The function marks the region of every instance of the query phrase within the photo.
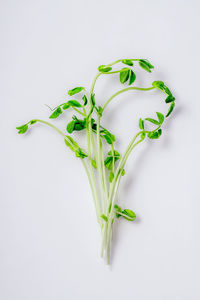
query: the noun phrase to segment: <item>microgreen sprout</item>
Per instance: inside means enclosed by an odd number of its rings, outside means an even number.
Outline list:
[[[102,234],[102,239],[101,256],[106,258],[108,264],[110,259],[111,246],[113,227],[117,219],[124,219],[128,221],[134,221],[137,215],[130,209],[120,207],[117,203],[117,193],[121,177],[125,175],[125,167],[127,160],[133,149],[146,139],[156,139],[160,138],[162,131],[161,127],[166,118],[171,114],[175,106],[175,99],[168,87],[161,81],[154,81],[150,87],[138,87],[134,85],[136,78],[134,67],[136,63],[146,72],[151,73],[154,67],[147,59],[120,59],[106,65],[102,65],[98,67],[98,72],[94,78],[89,92],[83,87],[76,87],[68,91],[68,100],[51,110],[50,119],[56,119],[66,111],[72,109],[75,114],[66,126],[66,132],[59,129],[52,123],[38,119],[34,119],[21,126],[17,127],[18,133],[23,135],[33,124],[40,123],[49,126],[57,132],[64,140],[66,145],[80,160],[86,172],[90,184],[96,212],[97,220],[100,226]],[[144,119],[140,118],[138,123],[139,131],[131,140],[122,156],[115,148],[115,135],[101,125],[103,113],[106,108],[114,98],[121,94],[131,90],[138,90],[142,92],[156,90],[160,90],[165,96],[165,100],[167,107],[166,113],[156,112],[156,117],[152,116],[148,116]],[[96,81],[100,76],[113,75],[119,77],[120,83],[126,86],[110,96],[102,106],[97,105],[94,92]],[[82,131],[86,133],[87,149],[83,149],[75,139],[70,135],[77,131]],[[147,123],[151,123],[155,128],[152,130],[146,130]],[[77,94],[81,95],[81,100],[75,99]],[[100,192],[98,192],[98,186],[100,186]],[[113,70],[113,66],[118,67]],[[108,150],[104,150],[107,146]]]

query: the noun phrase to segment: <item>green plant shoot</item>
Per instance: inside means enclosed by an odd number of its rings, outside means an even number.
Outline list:
[[[101,256],[106,258],[108,265],[110,261],[111,246],[113,227],[118,218],[133,222],[136,218],[136,214],[131,209],[123,208],[117,204],[117,194],[121,177],[125,175],[125,168],[128,157],[134,149],[147,139],[157,139],[161,137],[163,123],[170,115],[174,109],[175,105],[175,99],[170,90],[163,81],[154,81],[150,87],[141,87],[135,86],[136,74],[134,68],[136,63],[146,72],[151,73],[154,67],[147,59],[120,59],[109,64],[99,66],[98,71],[88,92],[83,86],[76,87],[68,91],[67,96],[68,100],[51,110],[50,119],[57,119],[63,114],[67,115],[67,110],[73,110],[74,114],[72,118],[66,125],[66,131],[62,131],[50,122],[38,119],[33,119],[17,128],[19,134],[23,134],[29,130],[35,124],[40,123],[49,126],[59,134],[64,140],[66,147],[75,154],[82,164],[86,172],[88,178],[92,193],[97,220],[100,226],[102,237]],[[112,100],[122,93],[138,90],[142,92],[150,92],[155,89],[160,90],[164,96],[167,107],[166,113],[156,112],[154,116],[148,116],[144,119],[139,118],[138,125],[138,131],[131,140],[124,153],[120,154],[115,147],[115,135],[102,126],[102,118],[105,110]],[[101,106],[96,103],[94,90],[97,79],[102,76],[113,75],[119,77],[119,84],[126,85],[109,97],[105,103]],[[76,131],[84,131],[86,139],[87,149],[84,149],[71,135]],[[147,123],[151,123],[154,127],[152,131],[147,130]],[[101,188],[99,192],[97,186]],[[77,94],[80,96],[76,99]]]

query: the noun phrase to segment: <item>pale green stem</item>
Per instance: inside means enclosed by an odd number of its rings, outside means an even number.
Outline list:
[[[108,203],[108,189],[107,185],[106,172],[104,161],[104,154],[103,145],[101,142],[101,160],[103,172],[103,177],[105,189],[106,197],[107,205]]]
[[[97,146],[97,165],[99,173],[101,185],[101,193],[102,199],[103,211],[105,214],[105,209],[106,209],[104,196],[105,196],[104,184],[103,180],[103,176],[101,160],[101,147],[100,130],[100,117],[101,116],[97,115]]]
[[[89,182],[91,189],[94,203],[95,207],[95,209],[97,217],[97,221],[99,222],[98,208],[97,205],[96,197],[94,189],[93,184],[90,173],[86,164],[84,160],[81,160],[86,172],[86,173],[88,177]]]
[[[107,66],[111,66],[116,64],[122,61],[123,60],[125,59],[119,59],[111,63],[106,65]],[[139,61],[139,59],[130,59],[128,60],[135,61]]]
[[[102,108],[104,110],[111,100],[122,93],[123,93],[130,90],[134,90],[147,91],[155,89],[155,87],[144,88],[134,87],[130,87],[120,90],[111,96],[104,104]]]
[[[101,208],[98,195],[95,179],[93,170],[92,161],[90,160],[89,162],[91,178],[94,190],[95,196],[96,205],[97,209],[97,214],[99,218],[100,221],[101,209]],[[88,153],[89,157],[93,157],[91,155],[91,143],[90,132],[88,128],[88,125],[86,129],[87,131],[87,139],[88,149]]]
[[[49,126],[55,130],[61,135],[62,135],[65,140],[74,148],[75,148],[74,144],[69,140],[71,139],[67,139],[69,138],[60,130],[55,126],[52,124],[46,121],[45,121],[38,119],[33,119],[36,120],[38,122],[42,123]],[[78,147],[77,148],[78,150]]]

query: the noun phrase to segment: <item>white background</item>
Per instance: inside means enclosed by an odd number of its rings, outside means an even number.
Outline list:
[[[199,1],[155,1],[116,1],[83,1],[21,1],[1,0],[0,20],[1,26],[0,84],[1,114],[0,120],[1,136],[0,158],[1,162],[0,219],[0,300],[81,299],[94,300],[122,299],[153,300],[200,300],[200,226],[199,155],[200,149],[199,130],[200,100],[199,96],[200,64],[199,60],[200,46],[199,38],[200,34]],[[120,189],[118,201],[123,206],[134,210],[139,218],[133,223],[120,219],[114,232],[111,267],[106,266],[100,258],[100,232],[97,225],[89,186],[81,164],[64,145],[63,139],[50,129],[37,124],[27,135],[17,135],[15,127],[37,117],[48,120],[49,112],[44,103],[54,106],[67,100],[67,90],[79,84],[89,88],[98,65],[109,63],[117,58],[147,58],[156,66],[152,75],[136,67],[137,77],[136,85],[150,87],[152,80],[164,80],[176,96],[176,110],[163,127],[163,134],[160,140],[144,142],[130,158]],[[167,108],[162,93],[157,91],[148,93],[130,92],[115,99],[105,111],[102,123],[117,136],[117,148],[121,153],[137,129],[139,117],[154,117],[155,110],[165,112]],[[97,103],[102,104],[113,92],[122,88],[117,76],[100,78],[95,91]],[[55,124],[63,130],[72,116],[66,112]]]

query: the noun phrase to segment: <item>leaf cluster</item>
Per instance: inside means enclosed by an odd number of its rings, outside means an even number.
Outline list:
[[[166,94],[167,96],[167,98],[165,100],[166,103],[171,103],[170,105],[167,113],[166,116],[167,117],[171,114],[174,109],[175,105],[175,98],[169,88],[165,85],[163,81],[154,81],[152,84],[152,86],[160,90]]]
[[[29,127],[29,125],[32,125],[36,123],[38,121],[36,120],[32,120],[27,123],[23,125],[16,127],[17,131],[18,129],[18,134],[23,134],[28,131]]]
[[[67,135],[66,134],[66,139],[64,140],[67,147],[68,147],[74,152],[77,157],[84,158],[88,156],[85,151],[80,148],[78,144],[71,136]]]
[[[122,217],[127,220],[130,221],[134,221],[136,219],[136,215],[132,210],[128,209],[121,210],[123,209],[120,206],[116,205],[114,205],[115,210],[115,214],[116,218],[118,218]]]

